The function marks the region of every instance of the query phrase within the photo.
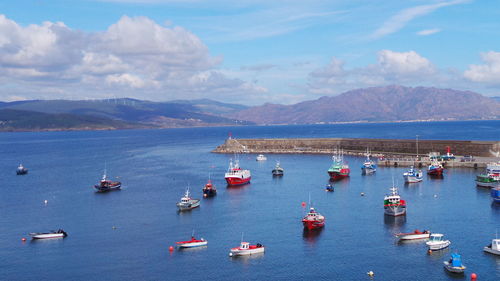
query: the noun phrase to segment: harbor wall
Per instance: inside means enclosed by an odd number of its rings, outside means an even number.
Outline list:
[[[438,152],[445,154],[448,146],[454,155],[470,155],[484,157],[498,157],[500,149],[500,141],[475,141],[453,140],[422,140],[408,139],[378,139],[356,138],[325,138],[263,139],[238,139],[230,138],[211,152],[218,153],[259,153],[314,154],[332,154],[337,149],[341,148],[347,154],[358,154],[364,152],[368,149],[374,155],[380,154],[389,155],[417,155],[417,149],[420,156],[425,156],[432,152]]]

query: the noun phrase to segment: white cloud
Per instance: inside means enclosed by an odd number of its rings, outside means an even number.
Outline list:
[[[433,28],[435,29],[428,29],[419,31],[415,34],[422,36],[424,36],[431,35],[437,33],[441,31],[441,29],[437,28]]]
[[[4,93],[7,86],[11,95],[32,98],[98,98],[105,94],[118,97],[125,96],[155,100],[163,100],[179,98],[200,98],[209,95],[213,98],[223,99],[227,96],[242,94],[250,96],[265,92],[265,89],[239,79],[229,77],[216,70],[223,58],[211,56],[207,47],[196,35],[181,27],[176,26],[164,27],[146,17],[123,17],[104,31],[88,33],[72,29],[61,23],[45,22],[39,25],[34,24],[24,27],[0,14],[0,81]]]
[[[481,53],[481,58],[484,64],[480,65],[470,65],[468,69],[464,73],[464,77],[469,80],[475,82],[479,82],[494,85],[500,86],[500,52],[488,51],[490,52]]]
[[[411,21],[416,18],[429,14],[440,8],[470,2],[470,0],[455,0],[451,1],[442,1],[432,4],[425,5],[421,5],[405,9],[400,11],[386,21],[377,29],[370,35],[370,39],[378,39],[398,31],[403,28]]]
[[[406,76],[432,74],[434,71],[434,67],[429,60],[421,56],[414,51],[404,52],[396,52],[388,50],[383,50],[378,53],[378,67],[382,73],[390,75],[402,76]]]

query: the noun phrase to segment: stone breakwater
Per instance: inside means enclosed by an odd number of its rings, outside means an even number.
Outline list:
[[[471,141],[449,140],[425,140],[405,139],[377,139],[355,138],[306,138],[284,139],[238,139],[230,138],[211,152],[218,153],[258,153],[269,154],[273,153],[290,154],[333,154],[336,149],[342,149],[345,154],[362,155],[368,148],[373,156],[382,155],[398,155],[417,156],[425,156],[432,152],[439,152],[444,155],[448,148],[456,155],[472,155],[476,157],[500,157],[500,141]]]

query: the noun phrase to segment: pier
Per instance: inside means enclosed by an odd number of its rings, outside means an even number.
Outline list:
[[[379,166],[424,166],[430,164],[429,153],[436,152],[443,154],[449,149],[456,155],[455,159],[444,162],[445,167],[466,167],[475,168],[486,167],[486,163],[500,161],[500,141],[476,141],[454,140],[430,140],[408,139],[378,139],[356,138],[300,138],[286,139],[282,138],[272,139],[242,139],[228,138],[224,143],[211,152],[234,154],[232,153],[269,154],[333,154],[337,149],[342,149],[344,154],[364,156],[368,148],[372,156],[379,158]]]

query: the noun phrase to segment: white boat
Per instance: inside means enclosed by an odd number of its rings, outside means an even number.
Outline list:
[[[366,160],[361,167],[362,173],[364,175],[372,174],[376,172],[377,166],[370,158],[370,154],[367,148],[366,157],[367,157]]]
[[[488,246],[484,247],[484,251],[492,254],[499,255],[500,255],[500,239],[493,239],[491,244]]]
[[[181,198],[181,201],[176,204],[180,211],[189,210],[193,209],[194,208],[199,207],[200,203],[200,199],[194,199],[190,197],[189,188],[186,191],[185,195]]]
[[[463,264],[461,260],[461,256],[459,254],[453,253],[449,261],[444,261],[444,267],[449,271],[453,273],[456,273],[463,274],[466,268]]]
[[[401,198],[397,191],[397,188],[393,186],[390,190],[392,191],[391,194],[386,195],[384,198],[384,211],[385,215],[396,216],[406,215],[406,201],[401,199]]]
[[[412,165],[409,170],[407,172],[403,173],[403,177],[404,177],[406,183],[412,183],[421,182],[423,179],[423,172],[420,170],[416,171]]]
[[[18,175],[24,175],[28,173],[28,169],[26,168],[21,164],[20,163],[16,171],[17,176]]]
[[[250,170],[245,170],[241,169],[239,165],[239,161],[236,159],[234,165],[231,159],[228,170],[225,174],[225,178],[228,185],[229,186],[243,185],[249,183],[251,179],[251,174]]]
[[[278,161],[277,160],[275,168],[272,171],[272,175],[275,176],[283,176],[284,172],[284,169],[280,166],[280,162]]]
[[[191,239],[191,240],[186,241],[176,242],[177,247],[182,248],[191,248],[205,246],[208,244],[208,241],[202,238],[200,239],[196,239],[193,235]]]
[[[236,256],[249,255],[261,253],[264,253],[265,249],[265,247],[261,244],[257,243],[256,245],[252,245],[248,242],[241,242],[241,244],[239,247],[231,248],[230,251],[229,256]]]
[[[428,239],[430,236],[430,231],[425,230],[422,232],[418,230],[413,231],[415,232],[407,233],[399,233],[395,235],[395,236],[401,240],[409,240],[424,239]]]
[[[267,159],[267,157],[262,154],[260,154],[256,157],[256,161],[266,161]]]
[[[60,229],[58,230],[45,233],[32,233],[28,234],[33,238],[31,239],[48,239],[59,238],[63,238],[67,236],[67,234],[64,230]]]
[[[428,246],[429,250],[441,250],[446,248],[452,243],[448,240],[444,240],[444,236],[443,234],[435,233],[430,235],[430,240],[425,244]]]

